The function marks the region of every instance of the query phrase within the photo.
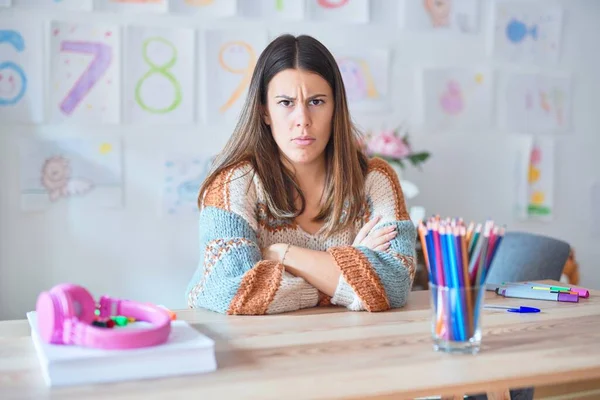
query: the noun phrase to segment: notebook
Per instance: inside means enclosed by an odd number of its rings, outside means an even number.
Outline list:
[[[172,320],[172,330],[168,341],[162,345],[128,350],[102,350],[70,345],[56,345],[43,342],[38,334],[36,311],[26,313],[31,329],[31,335],[42,370],[46,385],[50,387],[102,383],[168,377],[212,372],[217,369],[213,340],[200,333],[184,320]],[[125,327],[113,328],[114,329],[141,329],[146,322],[135,322]]]

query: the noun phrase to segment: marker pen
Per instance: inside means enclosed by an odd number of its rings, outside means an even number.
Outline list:
[[[546,291],[535,290],[525,287],[520,287],[510,286],[512,287],[498,288],[497,293],[498,294],[506,297],[523,298],[539,300],[546,300],[564,302],[579,302],[579,296],[562,292],[554,293]]]

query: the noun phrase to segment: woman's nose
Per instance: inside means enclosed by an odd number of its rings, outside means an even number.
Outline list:
[[[299,127],[306,127],[310,126],[310,117],[308,114],[308,110],[304,107],[300,107],[297,111],[296,120],[296,126]]]

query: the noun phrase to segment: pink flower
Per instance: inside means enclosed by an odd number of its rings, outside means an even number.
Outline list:
[[[376,135],[368,142],[367,149],[370,154],[378,154],[386,157],[397,158],[403,158],[411,154],[411,148],[404,142],[402,138],[398,136],[392,131],[382,131],[380,134]]]

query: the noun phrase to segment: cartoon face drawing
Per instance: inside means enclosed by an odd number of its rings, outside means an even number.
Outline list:
[[[449,22],[452,5],[452,0],[424,0],[424,6],[431,19],[432,25],[435,27],[439,27],[448,26]]]

